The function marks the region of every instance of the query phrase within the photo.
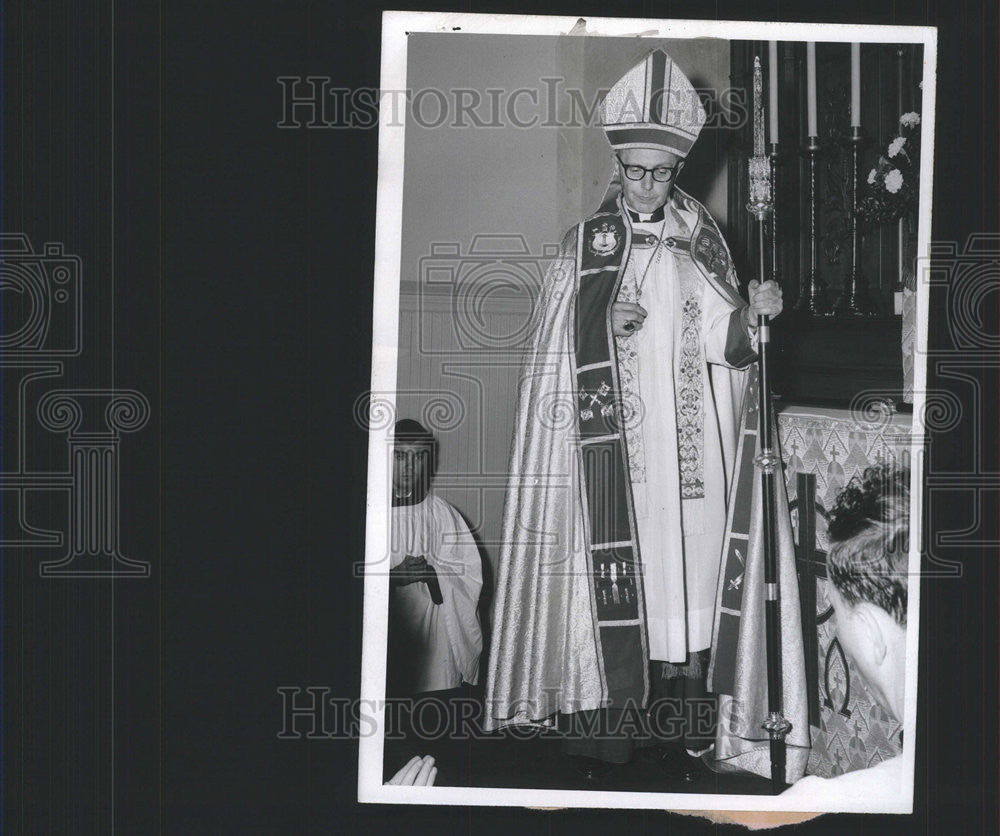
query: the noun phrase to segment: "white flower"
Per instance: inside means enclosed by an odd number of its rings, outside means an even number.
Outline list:
[[[902,126],[908,128],[913,128],[920,124],[920,115],[915,112],[909,112],[902,115],[901,116],[899,121]]]
[[[906,137],[896,137],[890,144],[888,148],[888,154],[890,158],[895,157],[903,148],[906,143]]]
[[[875,183],[877,178],[877,172],[874,167],[869,173],[867,181],[870,185]]]
[[[885,176],[885,186],[887,191],[894,194],[899,191],[903,184],[903,176],[899,169],[894,169]]]

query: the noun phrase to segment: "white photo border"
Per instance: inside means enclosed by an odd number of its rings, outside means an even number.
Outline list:
[[[384,12],[382,26],[381,90],[407,90],[407,33],[434,33],[518,35],[576,35],[589,37],[698,38],[757,40],[923,44],[924,60],[921,111],[922,125],[917,264],[928,264],[931,220],[936,83],[937,29],[930,27],[609,18],[585,18],[586,32],[579,32],[580,17]],[[383,715],[376,710],[385,694],[389,583],[385,572],[366,572],[364,582],[363,649],[361,705],[369,707],[365,734],[359,740],[358,798],[360,802],[544,807],[816,812],[807,799],[792,800],[777,796],[495,788],[383,786]],[[405,127],[385,113],[380,114],[371,392],[394,393],[397,377]],[[926,270],[917,275],[917,324],[915,337],[911,491],[912,532],[908,574],[919,581],[922,549],[922,491],[924,450],[929,284]],[[918,629],[907,630],[906,696],[903,726],[902,778],[905,792],[849,798],[824,803],[822,812],[912,813],[916,715]],[[388,553],[389,443],[392,427],[373,421],[370,431],[367,488],[366,565],[373,565]],[[919,625],[920,582],[908,584],[908,625]],[[378,395],[388,414],[395,408],[393,396]]]

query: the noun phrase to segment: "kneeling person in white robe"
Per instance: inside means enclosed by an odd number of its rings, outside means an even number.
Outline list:
[[[905,697],[906,636],[908,585],[910,470],[889,465],[878,465],[867,468],[860,480],[854,479],[838,496],[827,523],[831,544],[827,557],[829,599],[833,605],[836,636],[846,654],[853,660],[878,702],[898,720],[903,718]],[[903,791],[903,757],[898,755],[868,767],[830,778],[807,776],[795,783],[782,797],[810,800],[818,811],[826,810],[828,802],[850,800],[874,793],[890,796]]]
[[[461,514],[446,501],[429,493],[435,439],[420,423],[406,419],[396,424],[393,464],[393,496],[390,565],[390,598],[388,692],[392,697],[453,689],[465,683],[476,685],[483,638],[477,608],[482,587],[482,568],[479,550]]]

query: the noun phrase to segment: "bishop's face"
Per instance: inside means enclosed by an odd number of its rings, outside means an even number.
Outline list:
[[[667,202],[673,189],[677,173],[683,165],[683,160],[678,156],[664,149],[638,148],[619,151],[616,155],[625,201],[632,210],[644,214],[650,214]],[[627,176],[629,166],[639,166],[646,170],[638,180],[631,179]],[[660,182],[653,177],[655,169],[669,169],[669,179],[665,182]],[[636,174],[638,170],[630,172]]]

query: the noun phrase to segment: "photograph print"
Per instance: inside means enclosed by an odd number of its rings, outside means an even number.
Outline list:
[[[931,28],[387,13],[383,18],[373,380],[365,410],[369,455],[362,700],[373,707],[374,732],[360,740],[359,800],[372,802],[720,810],[909,812],[913,796],[922,461],[927,292],[936,40]]]

